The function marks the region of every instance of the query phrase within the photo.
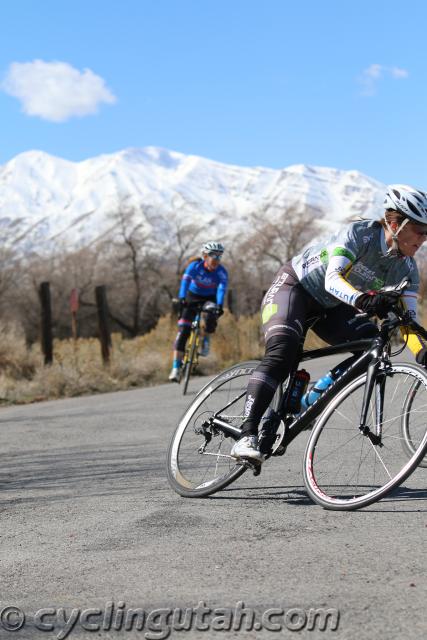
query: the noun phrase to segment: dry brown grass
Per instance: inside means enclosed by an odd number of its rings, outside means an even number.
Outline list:
[[[107,366],[103,366],[99,342],[96,338],[54,341],[54,363],[50,366],[44,366],[39,344],[28,348],[23,335],[11,327],[0,327],[0,404],[13,404],[112,391],[165,383],[171,365],[172,347],[176,332],[176,318],[169,316],[160,319],[156,328],[146,335],[129,340],[116,333],[112,337],[111,363]],[[239,361],[261,358],[263,351],[263,343],[258,315],[236,318],[226,311],[219,323],[217,331],[211,342],[211,352],[208,357],[200,359],[199,374],[213,374]],[[314,348],[323,344],[312,334],[307,338],[306,347]]]

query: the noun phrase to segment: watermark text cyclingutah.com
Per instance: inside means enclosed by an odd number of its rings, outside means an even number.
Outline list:
[[[23,628],[33,628],[48,633],[53,633],[58,640],[64,640],[77,628],[92,632],[113,631],[139,631],[146,640],[164,640],[174,632],[194,630],[205,631],[281,631],[285,630],[294,631],[334,631],[338,629],[340,614],[336,608],[296,608],[272,607],[264,609],[245,606],[244,602],[239,600],[234,607],[208,607],[204,601],[200,601],[196,607],[159,608],[150,610],[139,607],[127,607],[123,600],[116,603],[109,601],[102,607],[81,608],[47,607],[41,608],[33,613],[26,613],[21,608],[11,605],[3,607],[0,611],[0,630],[15,632]]]

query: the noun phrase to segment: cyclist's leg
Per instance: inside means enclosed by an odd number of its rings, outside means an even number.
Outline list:
[[[326,342],[332,345],[362,339],[374,338],[378,333],[378,329],[374,322],[366,317],[358,317],[358,310],[347,304],[341,303],[335,307],[326,310],[321,318],[312,326],[312,330],[322,339]],[[331,370],[335,375],[341,372],[351,364],[360,354],[360,352],[352,352],[356,355],[346,359]]]
[[[217,325],[217,316],[213,313],[206,310],[203,314],[204,320],[202,327],[204,332],[208,334],[214,333],[216,329]],[[207,302],[212,302],[216,304],[216,296],[214,295],[212,296],[208,296],[201,299]]]
[[[203,322],[201,326],[201,344],[202,346],[201,355],[206,356],[209,354],[210,344],[210,337],[215,331],[217,327],[217,318],[216,314],[207,311],[203,313]],[[202,299],[216,303],[216,296],[209,296]]]
[[[173,363],[171,372],[169,376],[169,380],[174,381],[179,381],[180,377],[180,371],[187,341],[191,331],[191,325],[196,313],[196,309],[191,306],[191,297],[188,296],[189,306],[185,307],[178,321],[178,332],[174,343],[173,354]]]
[[[332,345],[352,340],[372,338],[378,333],[377,326],[366,317],[357,317],[357,310],[349,305],[342,303],[332,308],[325,309],[322,315],[310,328],[322,339],[326,342]],[[354,355],[345,359],[325,373],[323,376],[312,384],[302,400],[302,404],[304,408],[312,404],[340,374],[352,364],[359,356],[360,352],[353,352]]]
[[[322,339],[332,345],[343,342],[374,337],[378,332],[376,324],[366,317],[357,317],[358,310],[347,304],[341,303],[332,308],[325,309],[321,318],[312,326],[312,330]]]
[[[283,383],[294,366],[300,350],[300,346],[305,334],[307,318],[319,311],[317,303],[302,287],[290,265],[285,265],[278,273],[276,278],[263,300],[262,309],[262,320],[266,343],[265,357],[251,376],[247,389],[245,407],[245,420],[242,431],[244,437],[234,447],[233,453],[258,458],[256,437],[261,419],[273,398],[279,384]]]

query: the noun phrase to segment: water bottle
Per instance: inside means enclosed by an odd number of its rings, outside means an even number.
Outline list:
[[[313,404],[326,389],[357,359],[358,355],[353,355],[332,369],[324,376],[315,382],[313,386],[309,392],[305,393],[301,400],[301,411],[305,411],[309,406]]]
[[[288,407],[289,411],[296,414],[300,412],[301,408],[301,400],[307,389],[310,378],[310,374],[304,369],[296,371],[293,381],[289,396]]]
[[[301,410],[304,411],[317,400],[320,396],[332,383],[335,379],[330,370],[327,374],[315,382],[312,388],[309,392],[305,393],[301,400]]]

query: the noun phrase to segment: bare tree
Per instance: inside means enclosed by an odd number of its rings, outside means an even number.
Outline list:
[[[165,251],[168,257],[168,263],[174,263],[175,280],[166,285],[170,297],[176,296],[176,290],[179,284],[184,269],[189,258],[196,253],[199,255],[200,251],[199,247],[201,239],[203,233],[206,233],[206,225],[202,223],[198,223],[194,221],[195,215],[200,207],[198,207],[196,202],[190,201],[181,194],[176,194],[172,201],[171,210],[161,216],[167,229],[163,239]]]
[[[162,256],[158,249],[158,240],[152,230],[151,219],[155,212],[154,207],[134,206],[124,200],[117,211],[110,214],[110,218],[115,221],[115,233],[99,247],[103,255],[103,263],[109,266],[100,273],[98,278],[108,285],[110,313],[112,319],[121,329],[134,336],[153,327],[160,315],[163,302],[163,294],[164,268]]]
[[[315,208],[307,207],[303,210],[293,206],[284,209],[274,205],[267,205],[261,210],[253,213],[250,217],[250,226],[253,230],[250,236],[243,243],[242,248],[246,247],[258,256],[259,261],[273,265],[277,268],[295,255],[297,255],[304,246],[315,238],[319,227],[316,218],[319,212]]]
[[[273,276],[279,267],[301,251],[306,244],[314,239],[319,230],[319,226],[316,219],[319,215],[319,211],[310,207],[301,210],[295,206],[285,208],[269,203],[249,216],[248,226],[252,231],[234,245],[230,253],[230,271],[232,286],[237,291],[238,313],[255,313],[258,309],[264,292],[270,284]]]
[[[92,335],[96,327],[96,312],[95,305],[89,302],[93,295],[96,267],[100,260],[98,252],[93,248],[83,248],[76,251],[58,247],[58,251],[54,254],[46,256],[31,255],[21,262],[19,274],[15,273],[15,278],[19,278],[19,288],[15,290],[13,297],[13,318],[24,327],[28,340],[31,342],[37,339],[39,331],[40,313],[38,295],[40,283],[48,280],[51,284],[53,320],[56,337],[69,337],[71,333],[70,312],[69,304],[71,289],[78,288],[82,305],[79,313],[81,332],[85,335]],[[85,305],[85,296],[87,300]]]

